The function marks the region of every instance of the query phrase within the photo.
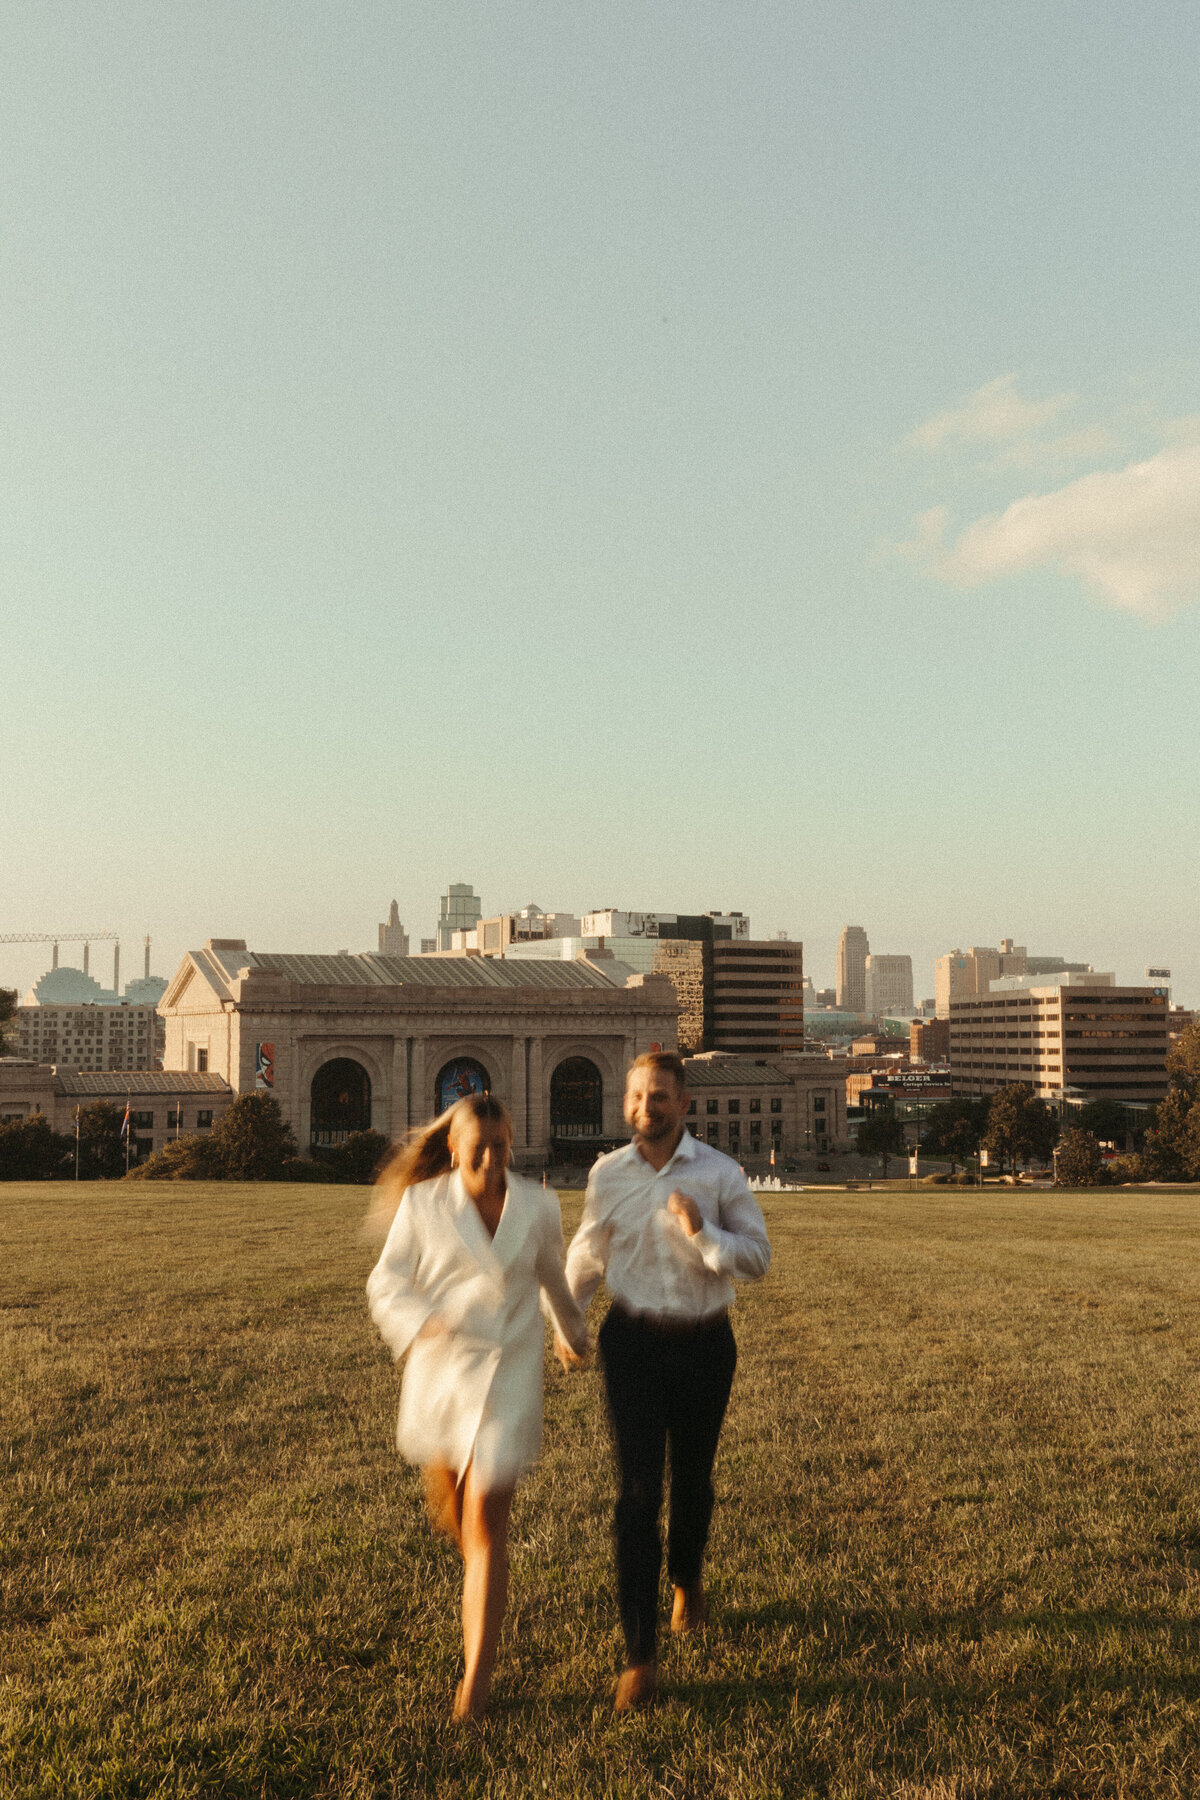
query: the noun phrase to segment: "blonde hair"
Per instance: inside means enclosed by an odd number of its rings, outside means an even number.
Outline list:
[[[457,1130],[470,1119],[502,1125],[511,1142],[513,1131],[511,1117],[504,1104],[489,1094],[472,1094],[461,1099],[431,1122],[412,1130],[395,1146],[382,1166],[376,1180],[373,1200],[365,1225],[366,1235],[379,1241],[387,1235],[407,1188],[449,1171],[454,1166],[451,1142]]]

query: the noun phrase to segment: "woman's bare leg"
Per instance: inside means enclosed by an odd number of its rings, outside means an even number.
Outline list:
[[[430,1521],[436,1532],[450,1538],[462,1552],[462,1525],[463,1485],[454,1471],[441,1464],[430,1464],[423,1469],[426,1506]]]
[[[507,1531],[513,1492],[510,1488],[485,1491],[476,1484],[473,1467],[468,1467],[462,1490],[462,1541],[465,1566],[462,1609],[466,1672],[456,1698],[455,1715],[480,1719],[486,1710],[494,1661],[507,1597],[508,1567]]]

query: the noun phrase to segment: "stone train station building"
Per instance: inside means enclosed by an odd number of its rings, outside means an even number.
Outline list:
[[[203,950],[187,953],[158,1007],[167,1027],[163,1070],[217,1076],[236,1093],[258,1090],[274,1093],[303,1153],[342,1141],[351,1131],[371,1128],[395,1139],[469,1092],[489,1090],[506,1104],[514,1120],[514,1159],[524,1168],[627,1140],[622,1107],[625,1068],[642,1051],[676,1046],[677,1001],[669,980],[649,973],[612,978],[595,963],[490,960],[476,957],[404,957],[385,954],[255,954],[242,939],[210,939]]]

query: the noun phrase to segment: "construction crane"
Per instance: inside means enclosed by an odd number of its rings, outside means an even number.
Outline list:
[[[52,969],[59,966],[59,943],[81,942],[83,946],[83,973],[89,973],[90,943],[111,941],[114,945],[113,990],[119,992],[120,946],[118,933],[111,931],[65,931],[53,933],[37,932],[0,934],[0,944],[41,943],[52,943]],[[150,937],[148,932],[145,939],[145,974],[150,975]]]

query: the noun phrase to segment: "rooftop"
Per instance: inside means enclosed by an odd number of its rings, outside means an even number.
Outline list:
[[[396,956],[378,952],[331,954],[252,953],[238,940],[210,940],[203,951],[192,952],[193,959],[218,987],[228,987],[244,969],[278,976],[295,985],[384,989],[410,987],[454,989],[477,988],[609,989],[621,985],[593,964],[552,960],[516,962],[467,956]]]

